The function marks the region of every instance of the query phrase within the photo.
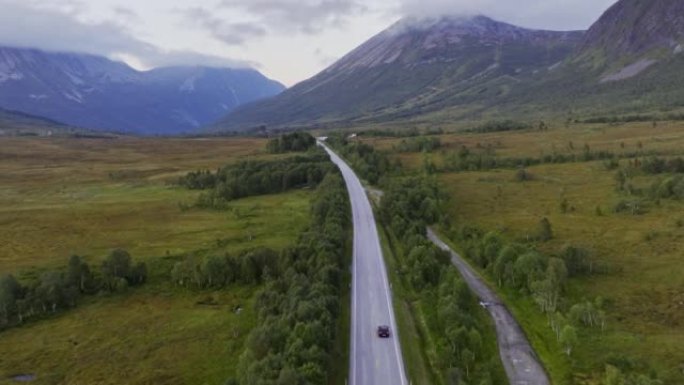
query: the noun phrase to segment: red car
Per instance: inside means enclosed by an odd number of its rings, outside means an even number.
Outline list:
[[[377,330],[377,334],[379,338],[389,338],[391,333],[390,332],[390,327],[385,325],[380,325],[382,326],[378,326]]]

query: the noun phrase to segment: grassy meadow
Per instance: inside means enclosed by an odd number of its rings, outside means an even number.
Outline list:
[[[97,259],[113,248],[123,247],[136,257],[144,258],[214,247],[218,239],[223,240],[222,244],[240,246],[241,240],[250,238],[262,246],[282,247],[300,229],[289,225],[294,221],[307,217],[307,192],[295,192],[287,195],[252,198],[236,202],[229,212],[202,210],[181,210],[183,205],[193,205],[198,194],[172,184],[176,179],[187,172],[205,168],[212,169],[248,157],[268,158],[264,151],[265,141],[252,139],[183,140],[179,139],[15,139],[5,138],[0,143],[0,241],[4,246],[0,252],[0,271],[11,272],[26,268],[62,266],[71,253]]]
[[[42,270],[64,267],[71,253],[82,255],[95,267],[112,248],[125,248],[137,260],[146,261],[151,277],[146,285],[123,294],[82,298],[78,307],[45,320],[34,322],[0,333],[0,384],[15,383],[12,378],[18,375],[33,375],[35,384],[221,384],[236,373],[236,366],[247,335],[254,325],[253,302],[257,287],[242,286],[220,291],[197,292],[175,287],[170,282],[170,268],[184,255],[222,254],[262,246],[278,249],[294,244],[299,233],[308,225],[310,190],[295,190],[280,194],[246,198],[231,202],[227,210],[191,208],[199,193],[173,185],[179,176],[198,169],[214,169],[239,160],[274,158],[265,151],[266,141],[257,139],[94,139],[3,138],[0,147],[0,273],[11,273],[21,277],[34,275]]]
[[[405,169],[422,172],[427,159],[438,167],[436,175],[449,199],[448,212],[454,226],[471,225],[489,231],[497,231],[510,241],[527,241],[535,236],[541,218],[548,218],[553,228],[553,240],[536,244],[540,251],[556,256],[566,245],[574,245],[590,250],[592,261],[607,266],[608,272],[569,280],[562,307],[599,297],[605,300],[608,320],[605,330],[580,328],[580,343],[569,358],[564,354],[544,316],[530,298],[508,289],[501,289],[537,349],[556,384],[603,384],[605,363],[637,370],[656,370],[664,384],[684,383],[684,278],[684,203],[674,199],[646,200],[639,215],[614,211],[618,202],[634,198],[616,189],[616,171],[601,161],[542,164],[525,168],[532,180],[519,181],[515,168],[478,171],[449,172],[445,160],[464,146],[475,153],[486,150],[500,158],[539,158],[548,154],[581,154],[586,147],[594,151],[607,151],[618,155],[635,154],[642,160],[654,155],[667,157],[684,155],[684,125],[680,122],[650,123],[560,125],[547,131],[529,130],[480,134],[470,133],[452,133],[439,136],[443,147],[431,153],[400,153],[395,151],[402,138],[367,138],[361,139],[401,161]],[[652,183],[667,176],[636,174],[630,181],[635,187],[648,191]],[[621,159],[619,167],[630,168],[630,159]]]

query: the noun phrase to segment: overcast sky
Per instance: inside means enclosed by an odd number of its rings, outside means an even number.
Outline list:
[[[139,69],[168,65],[184,65],[207,64],[217,66],[250,66],[289,86],[314,75],[343,55],[404,16],[431,16],[443,14],[484,14],[499,20],[531,28],[563,30],[587,29],[615,0],[195,0],[191,2],[186,0],[0,0],[0,44],[63,51],[73,51],[98,54],[125,61]]]

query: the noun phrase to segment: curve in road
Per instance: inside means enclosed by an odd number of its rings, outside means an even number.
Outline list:
[[[485,305],[495,323],[500,355],[511,385],[550,385],[547,374],[538,359],[521,328],[512,315],[498,297],[478,276],[463,258],[437,237],[432,229],[428,229],[428,237],[439,248],[450,253],[453,263],[457,268],[470,288],[480,299]]]
[[[319,141],[320,145],[326,150],[343,175],[350,197],[353,219],[354,232],[353,249],[351,343],[349,385],[406,385],[407,382],[392,304],[392,297],[373,212],[370,202],[360,181],[353,171],[345,162],[323,143]],[[388,325],[391,329],[391,337],[386,339],[379,339],[376,333],[378,325]]]

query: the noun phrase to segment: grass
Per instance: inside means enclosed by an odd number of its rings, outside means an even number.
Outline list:
[[[126,248],[137,258],[180,253],[212,247],[219,238],[226,245],[242,246],[242,239],[252,238],[255,244],[279,248],[284,246],[301,227],[288,225],[304,221],[308,214],[308,191],[300,191],[281,195],[242,200],[234,203],[228,212],[201,210],[182,210],[180,204],[193,204],[198,194],[169,184],[183,173],[200,168],[213,168],[248,157],[269,157],[262,152],[265,141],[245,139],[205,141],[199,140],[151,139],[87,140],[71,139],[34,139],[5,139],[0,144],[0,217],[0,271],[10,272],[23,269],[61,265],[72,253],[98,258],[115,247]]]
[[[529,300],[510,293],[504,294],[544,361],[556,383],[561,384],[574,377],[576,383],[594,383],[600,377],[605,362],[627,356],[639,365],[645,364],[657,370],[666,383],[677,383],[683,380],[681,366],[684,362],[684,352],[679,348],[684,341],[681,321],[684,316],[684,268],[680,260],[684,252],[684,230],[676,224],[684,207],[681,202],[662,200],[660,205],[650,204],[645,215],[613,214],[614,204],[626,197],[615,191],[614,172],[605,170],[601,162],[535,166],[527,169],[534,177],[533,181],[523,183],[515,181],[513,170],[441,174],[440,179],[451,197],[450,213],[455,223],[468,223],[485,229],[499,231],[511,240],[524,240],[533,234],[540,219],[547,216],[553,226],[554,240],[538,246],[550,254],[558,252],[565,244],[579,245],[591,250],[594,259],[609,264],[610,274],[570,280],[566,306],[600,296],[608,300],[609,327],[604,333],[594,330],[581,330],[582,343],[570,359],[563,358],[543,318]],[[640,129],[638,124],[601,128],[595,136],[577,133],[577,137],[594,147],[613,149],[621,148],[620,143],[642,143],[645,150],[668,154],[684,153],[677,123],[663,130],[658,138],[670,137],[665,141],[652,136],[651,127],[642,123]],[[500,134],[510,153],[524,154],[529,143],[526,133]],[[565,131],[539,134],[553,139],[538,141],[546,146],[566,140]],[[571,207],[567,213],[561,213],[560,206],[562,199],[566,199]],[[654,176],[636,181],[642,185],[648,185]]]
[[[0,334],[0,384],[13,383],[11,377],[23,374],[36,375],[35,384],[222,384],[236,373],[245,338],[254,325],[253,301],[257,287],[235,287],[219,292],[195,292],[182,290],[169,285],[168,273],[174,261],[184,254],[223,253],[261,246],[277,249],[293,244],[308,222],[311,191],[301,190],[233,201],[228,210],[207,210],[181,207],[194,202],[198,193],[179,188],[170,183],[186,172],[204,168],[212,169],[247,158],[274,158],[264,152],[266,141],[255,139],[114,139],[8,138],[0,142],[0,261],[0,272],[34,275],[37,271],[64,266],[72,253],[84,255],[91,264],[96,264],[112,248],[120,247],[128,249],[135,259],[147,261],[151,280],[144,286],[122,295],[83,298],[78,308]]]
[[[558,253],[567,243],[591,250],[593,260],[609,266],[609,273],[570,280],[562,307],[566,310],[575,303],[600,297],[605,298],[608,321],[606,331],[584,328],[580,330],[580,344],[569,358],[562,352],[544,316],[530,298],[505,289],[498,290],[522,325],[555,384],[598,384],[602,381],[605,362],[631,362],[636,370],[648,374],[650,366],[666,384],[684,383],[684,332],[684,266],[681,262],[684,254],[684,203],[672,199],[648,203],[644,214],[635,216],[625,213],[615,213],[613,209],[620,200],[632,198],[615,190],[615,171],[608,171],[602,162],[579,162],[560,164],[546,164],[527,168],[533,181],[517,182],[515,176],[516,170],[494,170],[436,174],[449,198],[447,211],[453,223],[473,225],[489,231],[498,231],[511,241],[527,241],[536,231],[539,221],[545,217],[551,221],[554,235],[553,240],[537,245],[541,250],[552,255]],[[549,131],[532,130],[487,134],[453,133],[440,136],[443,148],[433,153],[396,153],[392,148],[402,139],[390,138],[361,138],[399,160],[408,171],[422,171],[424,160],[427,156],[439,167],[447,156],[465,146],[474,151],[490,147],[498,157],[539,157],[549,154],[581,154],[586,144],[592,151],[607,151],[617,154],[638,153],[641,158],[656,154],[667,156],[684,154],[684,124],[680,122],[660,122],[655,126],[651,123],[601,124],[572,124],[552,123]],[[639,176],[630,181],[637,187],[646,188],[661,176]],[[560,210],[563,199],[568,201],[567,213]],[[628,166],[628,160],[621,160],[622,167]]]
[[[13,383],[8,378],[23,374],[36,375],[36,384],[115,384],[123,382],[130,384],[222,384],[227,378],[236,374],[236,365],[247,335],[257,318],[253,312],[254,288],[238,288],[216,293],[200,293],[182,292],[163,285],[153,285],[120,297],[98,298],[60,317],[4,332],[0,338],[0,383]],[[210,295],[218,302],[215,306],[197,305],[198,301]],[[235,310],[238,306],[244,309],[238,314]]]
[[[414,170],[422,167],[424,158],[428,156],[438,165],[442,165],[445,152],[455,151],[465,146],[472,150],[492,148],[498,156],[506,158],[535,157],[552,154],[582,154],[584,145],[588,144],[592,151],[610,151],[616,154],[635,152],[648,153],[652,151],[667,154],[679,153],[684,146],[684,122],[659,122],[655,128],[649,123],[595,124],[572,124],[568,126],[558,122],[550,122],[551,130],[541,132],[535,129],[511,132],[498,132],[481,134],[475,133],[452,133],[439,136],[443,148],[431,154],[411,153],[393,153],[392,157],[399,159],[406,168]],[[402,138],[362,137],[363,141],[381,150],[390,151],[401,142]]]
[[[537,305],[528,297],[523,296],[512,290],[499,288],[480,268],[466,259],[472,269],[479,273],[479,278],[498,293],[524,331],[535,352],[543,363],[545,369],[549,375],[554,380],[554,384],[562,384],[567,383],[566,379],[571,376],[571,368],[554,336],[552,331],[549,327],[547,318],[537,310]],[[465,254],[454,243],[440,233],[440,238],[446,242],[453,250],[459,250],[460,256]],[[492,320],[491,334],[483,337],[483,341],[496,341],[496,336]]]

